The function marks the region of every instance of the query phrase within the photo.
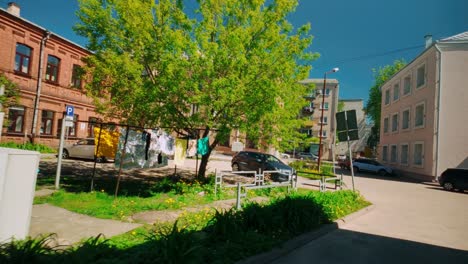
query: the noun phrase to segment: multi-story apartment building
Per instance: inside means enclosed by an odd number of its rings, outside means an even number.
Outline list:
[[[350,144],[351,152],[354,154],[363,154],[361,153],[369,154],[366,148],[367,146],[367,141],[371,132],[372,125],[367,123],[367,119],[364,109],[363,99],[340,99],[339,102],[343,104],[343,111],[354,110],[356,111],[356,115],[358,126],[358,132],[359,140],[351,141]],[[338,142],[336,145],[336,154],[348,155],[348,146],[347,142]]]
[[[431,39],[426,39],[426,49],[410,63],[381,86],[382,98],[379,155],[381,161],[395,168],[405,175],[430,180],[439,175],[447,168],[468,167],[468,59],[468,31],[433,43]]]
[[[34,133],[36,142],[53,146],[57,146],[61,128],[61,124],[66,105],[74,105],[75,113],[73,127],[68,129],[68,139],[73,139],[91,136],[92,132],[92,122],[98,118],[91,98],[87,97],[83,89],[83,83],[80,73],[82,58],[87,56],[91,53],[84,48],[21,17],[19,6],[11,2],[6,10],[0,8],[0,72],[17,84],[20,89],[19,103],[5,110],[5,122],[1,136],[1,141],[13,141],[20,142],[29,140]]]
[[[336,128],[335,115],[337,111],[338,104],[339,82],[335,79],[327,79],[326,82],[325,93],[323,94],[323,89],[324,79],[307,79],[299,82],[303,84],[315,84],[314,94],[308,95],[305,98],[310,101],[310,105],[305,107],[302,112],[303,115],[308,117],[309,121],[301,131],[311,137],[322,137],[322,158],[331,160],[334,146],[333,141],[335,138],[335,132]],[[313,153],[318,153],[319,144],[312,144],[310,151]],[[320,135],[320,127],[322,124],[322,135]],[[322,101],[323,97],[325,100],[322,106]],[[323,121],[321,118],[323,108]]]

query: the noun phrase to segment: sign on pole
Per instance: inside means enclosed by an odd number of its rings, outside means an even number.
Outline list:
[[[60,133],[59,150],[58,157],[56,174],[55,187],[57,189],[59,189],[60,178],[61,174],[61,167],[63,151],[64,140],[65,132],[65,128],[68,127],[73,127],[74,107],[72,106],[67,105],[65,111],[65,116],[62,122],[61,135]]]
[[[352,154],[350,146],[349,141],[354,140],[359,140],[358,129],[356,114],[356,110],[350,110],[337,113],[336,112],[337,127],[338,139],[341,141],[347,141],[349,157],[350,159],[350,166],[352,179],[352,183],[353,191],[355,190],[354,185],[354,170],[352,160]]]

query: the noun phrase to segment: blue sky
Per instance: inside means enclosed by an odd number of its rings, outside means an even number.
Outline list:
[[[423,49],[424,39],[425,34],[431,34],[437,39],[454,35],[468,30],[468,0],[336,0],[332,1],[320,0],[302,0],[294,14],[290,16],[290,20],[296,27],[309,22],[312,27],[311,34],[315,37],[310,50],[320,53],[320,58],[312,63],[313,68],[310,74],[310,78],[322,78],[324,73],[335,67],[339,67],[340,71],[328,77],[340,80],[340,98],[362,98],[367,100],[369,88],[373,85],[373,74],[372,69],[391,64],[394,60],[402,58],[408,62],[415,58]],[[77,21],[75,11],[79,8],[76,0],[15,0],[21,7],[21,16],[33,22],[81,45],[86,46],[86,39],[79,37],[73,32],[72,27]],[[0,7],[6,9],[7,3],[13,0],[0,0]]]

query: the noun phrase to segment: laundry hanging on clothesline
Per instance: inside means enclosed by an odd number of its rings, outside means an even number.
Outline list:
[[[209,137],[205,137],[200,139],[199,139],[197,143],[197,153],[202,155],[202,156],[207,154],[209,150]]]
[[[119,141],[120,133],[117,131],[111,131],[106,129],[102,129],[98,127],[94,127],[95,148],[94,152],[96,157],[103,157],[113,159],[115,158]],[[97,146],[99,142],[99,147]]]
[[[118,149],[115,159],[115,165],[118,169],[122,163],[122,169],[141,168],[155,168],[165,166],[168,164],[168,155],[174,155],[174,138],[170,136],[164,131],[155,129],[151,130],[136,130],[130,129],[128,133],[126,146],[125,141],[127,130],[124,128],[121,130]],[[124,146],[125,144],[125,147],[123,161],[121,157]]]

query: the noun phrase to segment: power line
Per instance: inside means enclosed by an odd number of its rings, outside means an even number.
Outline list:
[[[414,46],[403,48],[398,49],[385,52],[359,56],[340,60],[329,63],[327,64],[335,64],[351,62],[364,60],[379,57],[402,52],[416,49],[424,47],[424,45],[416,45],[418,46]],[[313,69],[319,69],[325,67],[323,66],[321,67],[317,67]]]

